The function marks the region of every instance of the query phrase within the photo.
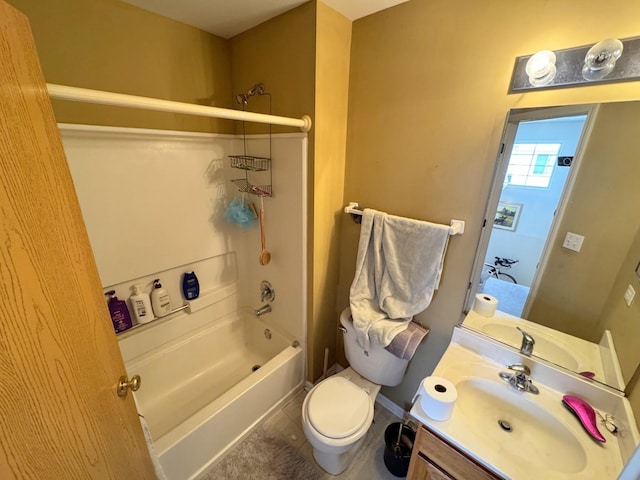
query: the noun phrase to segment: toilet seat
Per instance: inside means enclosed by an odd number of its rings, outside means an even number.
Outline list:
[[[307,416],[312,427],[323,436],[333,439],[340,439],[348,437],[359,431],[372,416],[373,405],[371,399],[367,393],[355,384],[342,377],[332,377],[323,381],[310,392],[307,404]]]

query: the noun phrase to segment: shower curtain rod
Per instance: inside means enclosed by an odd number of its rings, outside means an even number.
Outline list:
[[[159,111],[245,121],[295,127],[299,128],[304,132],[308,132],[312,126],[311,118],[305,114],[301,119],[255,113],[223,108],[185,103],[145,97],[94,90],[47,83],[47,87],[50,97],[56,99],[108,105]]]

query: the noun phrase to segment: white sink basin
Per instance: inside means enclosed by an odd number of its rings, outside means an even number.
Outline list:
[[[559,419],[524,396],[532,394],[518,392],[510,388],[507,384],[481,378],[464,379],[456,385],[459,399],[456,404],[456,414],[464,418],[464,422],[481,438],[493,445],[500,445],[503,453],[528,464],[542,462],[550,469],[565,473],[579,472],[587,466],[586,454],[579,440],[563,423],[563,419]],[[507,422],[511,431],[506,431],[499,422]]]
[[[539,381],[536,376],[537,368],[550,369],[545,365],[535,368],[536,364],[527,358],[528,363],[533,364],[531,378],[540,394],[518,391],[498,376],[501,371],[508,371],[507,364],[513,360],[499,363],[455,343],[451,343],[434,371],[432,375],[445,378],[456,386],[457,398],[450,418],[444,421],[434,421],[423,409],[423,401],[415,401],[411,415],[436,433],[503,477],[515,480],[599,480],[616,478],[623,467],[619,439],[600,426],[600,430],[607,440],[605,444],[596,442],[588,435],[579,422],[562,404],[562,394],[573,392],[555,390]],[[512,351],[493,345],[500,352],[495,354],[496,358],[518,358]],[[470,335],[481,339],[462,329],[456,329],[454,336]],[[571,377],[573,382],[585,383]]]

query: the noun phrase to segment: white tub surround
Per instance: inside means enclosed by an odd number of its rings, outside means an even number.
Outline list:
[[[119,345],[129,375],[139,374],[143,380],[136,396],[151,433],[156,452],[169,480],[194,479],[256,424],[300,389],[304,378],[306,330],[306,236],[307,134],[264,135],[248,136],[245,141],[239,136],[60,124],[62,139],[104,289],[126,300],[131,294],[131,285],[139,284],[148,294],[153,280],[159,278],[176,308],[185,303],[180,287],[183,273],[194,270],[199,280],[201,298],[185,309],[118,335]],[[231,168],[228,156],[242,153],[245,146],[253,156],[271,153],[274,197],[265,198],[266,232],[273,260],[266,266],[259,265],[260,228],[243,229],[226,221],[223,214],[231,199],[241,195],[231,180],[238,178],[239,170]],[[271,312],[258,319],[253,310],[261,306],[260,281],[268,279],[277,293]],[[246,201],[256,201],[256,197],[246,195]]]
[[[142,379],[142,386],[136,395],[141,411],[147,422],[161,463],[169,480],[182,480],[194,478],[212,463],[266,415],[286,401],[302,387],[304,367],[303,350],[266,321],[257,319],[247,311],[231,312],[218,317],[215,309],[223,312],[227,309],[224,304],[234,304],[232,295],[217,304],[192,315],[184,314],[173,322],[164,322],[119,340],[128,373],[138,373]]]
[[[60,133],[103,286],[114,290],[119,298],[126,299],[131,295],[130,286],[139,282],[149,294],[152,280],[159,277],[176,307],[182,305],[181,274],[192,269],[199,278],[201,295],[232,282],[239,282],[239,305],[252,308],[260,307],[260,282],[267,279],[278,292],[271,319],[281,329],[304,344],[306,337],[306,270],[307,134],[278,134],[270,139],[269,135],[253,135],[246,138],[246,150],[254,155],[272,156],[271,168],[274,196],[264,199],[266,218],[266,235],[273,260],[266,267],[259,264],[260,232],[258,227],[243,229],[226,221],[223,214],[231,199],[241,195],[231,180],[242,175],[242,171],[230,167],[229,156],[243,151],[243,140],[240,136],[126,128],[60,124]],[[245,194],[247,200],[259,205],[257,197]]]

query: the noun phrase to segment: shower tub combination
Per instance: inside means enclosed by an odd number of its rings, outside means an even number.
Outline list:
[[[139,408],[149,427],[155,451],[169,480],[195,479],[224,453],[244,437],[261,419],[290,399],[302,387],[304,371],[303,349],[270,326],[267,320],[259,319],[249,310],[235,310],[236,294],[231,294],[210,307],[182,317],[158,321],[157,325],[123,336],[119,342],[128,373],[141,375],[142,386],[135,395]]]

